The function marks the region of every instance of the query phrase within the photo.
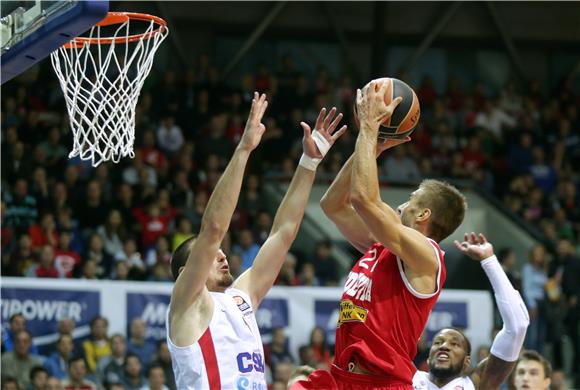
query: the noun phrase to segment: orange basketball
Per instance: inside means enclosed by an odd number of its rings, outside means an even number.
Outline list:
[[[410,135],[417,126],[420,116],[420,107],[418,98],[412,88],[402,81],[394,78],[381,78],[372,81],[387,81],[388,85],[383,99],[388,106],[395,97],[402,97],[402,101],[395,109],[392,116],[383,123],[379,133],[379,140],[394,139],[403,139]],[[377,91],[380,87],[380,83],[376,83],[375,88]]]

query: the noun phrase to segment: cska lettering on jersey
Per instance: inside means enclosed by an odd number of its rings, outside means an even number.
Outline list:
[[[238,353],[237,358],[238,368],[240,373],[248,373],[254,371],[264,373],[264,359],[259,351],[255,351],[252,353],[246,352]]]
[[[348,276],[343,292],[347,295],[352,297],[363,302],[366,301],[370,302],[371,298],[372,280],[368,277],[362,273],[357,273],[351,271]]]
[[[264,373],[265,369],[265,363],[262,354],[258,351],[254,351],[253,353],[247,352],[242,352],[237,355],[237,359],[238,369],[241,374],[247,374],[253,371]],[[241,375],[237,381],[237,390],[267,390],[266,384],[254,382],[251,378]]]

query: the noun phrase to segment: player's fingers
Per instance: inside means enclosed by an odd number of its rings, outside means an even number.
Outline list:
[[[333,134],[332,139],[333,142],[337,140],[341,135],[345,133],[347,129],[347,125],[343,125],[338,131]]]
[[[471,232],[471,242],[474,244],[478,244],[478,242],[476,234],[473,232]]]
[[[402,97],[396,97],[398,98],[393,99],[389,105],[387,107],[388,110],[391,114],[395,109],[398,105],[399,105],[402,100]]]
[[[311,136],[311,132],[312,132],[310,127],[307,123],[303,122],[300,122],[300,124],[303,129],[304,133],[304,137],[306,138],[310,138]]]
[[[487,240],[484,234],[483,233],[479,233],[480,243],[483,244],[487,243]]]
[[[465,251],[465,249],[462,245],[462,243],[460,243],[456,240],[454,240],[455,247],[460,251],[463,252]]]
[[[337,110],[336,107],[332,107],[332,108],[324,120],[324,129],[329,129],[332,119],[336,113]]]
[[[320,129],[323,123],[323,120],[326,113],[326,109],[324,106],[320,111],[315,124],[315,129]]]
[[[382,96],[381,97],[385,95],[388,85],[389,84],[387,80],[382,80],[380,83],[378,92],[378,96]]]
[[[339,124],[343,117],[343,113],[339,113],[329,126],[328,128],[327,126],[327,132],[330,134],[332,134]]]
[[[464,241],[467,242],[469,241],[469,234],[466,232],[464,235]]]
[[[259,116],[260,120],[262,119],[269,104],[267,100],[264,100],[261,105],[260,110]]]
[[[258,99],[258,93],[256,92],[254,92],[254,97],[253,97],[251,106],[248,118],[251,119],[253,116]]]

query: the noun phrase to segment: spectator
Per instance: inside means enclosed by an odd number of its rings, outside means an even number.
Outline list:
[[[519,291],[522,291],[522,287],[521,274],[515,268],[517,264],[517,259],[515,253],[512,248],[506,247],[500,249],[498,253],[498,259],[503,269],[511,283],[514,288]]]
[[[81,200],[76,209],[76,215],[81,226],[85,229],[89,229],[93,230],[104,223],[108,214],[108,206],[103,198],[102,187],[100,183],[95,180],[91,180],[87,185],[86,190],[85,199]]]
[[[62,334],[59,338],[56,345],[56,352],[52,353],[45,362],[44,366],[50,376],[63,380],[68,376],[68,364],[70,359],[73,355],[74,349],[74,344],[72,335],[68,334]]]
[[[318,362],[330,367],[331,362],[331,355],[330,348],[327,342],[326,336],[326,332],[322,327],[317,326],[311,331],[310,338],[310,342],[309,344],[312,349],[314,355],[314,359]]]
[[[275,370],[276,365],[281,362],[286,362],[293,363],[293,359],[289,351],[287,338],[286,337],[284,328],[273,328],[272,331],[272,339],[271,343],[265,345],[264,348],[265,363],[272,369],[270,370]]]
[[[143,144],[139,150],[145,163],[151,166],[157,170],[162,169],[160,168],[168,162],[164,154],[156,147],[155,142],[155,132],[152,130],[146,130],[142,135],[142,140]]]
[[[107,278],[110,276],[113,262],[113,260],[104,250],[103,242],[101,236],[95,233],[90,236],[87,251],[85,255],[85,263],[90,260],[94,261],[96,267],[96,276],[100,278]]]
[[[176,387],[173,369],[172,366],[171,356],[166,342],[167,341],[163,340],[158,342],[157,349],[157,357],[151,364],[151,366],[158,366],[162,367],[164,372],[165,382],[167,386],[170,390],[177,390]]]
[[[28,277],[46,278],[59,278],[64,277],[64,274],[61,274],[55,265],[55,259],[53,246],[46,245],[42,247],[40,254],[40,261],[38,264],[34,264],[28,269],[27,274]]]
[[[91,332],[89,340],[84,341],[82,345],[86,362],[86,367],[91,374],[95,373],[97,365],[100,359],[111,355],[111,347],[107,337],[108,325],[108,320],[101,316],[97,316],[90,321],[90,326]]]
[[[128,268],[128,272],[127,277],[130,280],[144,280],[146,272],[145,265],[140,252],[138,252],[136,240],[132,237],[128,237],[125,241],[123,247],[123,251],[117,255],[116,261],[117,263],[121,262],[125,263]]]
[[[30,372],[30,384],[27,388],[27,390],[45,390],[48,378],[48,372],[44,367],[40,366],[35,366]]]
[[[106,386],[115,383],[121,383],[122,380],[127,351],[126,341],[124,336],[120,334],[116,334],[111,337],[111,346],[112,354],[100,360],[97,366],[97,371],[99,379],[102,383],[101,384]]]
[[[113,258],[117,256],[123,249],[123,240],[125,237],[125,229],[120,211],[116,209],[113,209],[109,211],[107,219],[104,225],[102,225],[97,228],[97,233],[101,236],[104,247],[104,252],[109,256]]]
[[[163,215],[157,202],[151,202],[147,207],[145,212],[143,209],[134,211],[134,218],[138,221],[141,226],[141,244],[143,249],[147,250],[155,244],[155,240],[160,236],[167,235],[170,222],[172,221],[174,215]]]
[[[239,233],[238,240],[238,244],[233,246],[233,250],[238,253],[239,253],[242,259],[242,270],[245,270],[251,267],[260,247],[254,240],[252,233],[249,229],[242,229]]]
[[[147,326],[144,320],[140,318],[135,318],[131,321],[130,330],[130,336],[127,348],[128,352],[137,356],[144,367],[147,367],[153,358],[157,349],[154,343],[147,341]]]
[[[163,367],[158,365],[152,365],[148,370],[147,376],[148,380],[147,385],[143,386],[140,390],[170,390],[165,384],[165,373]]]
[[[15,232],[20,233],[26,232],[31,225],[35,222],[38,214],[36,199],[28,193],[28,183],[23,178],[18,178],[15,183],[13,192],[5,192],[4,197],[6,208],[5,222],[7,226],[14,228]],[[25,174],[19,177],[27,176]]]
[[[23,390],[16,379],[12,377],[6,376],[3,375],[2,380],[2,390]]]
[[[60,275],[67,278],[72,278],[74,269],[80,264],[80,254],[73,249],[71,245],[72,239],[72,231],[68,229],[62,229],[59,235],[59,245],[55,252],[55,259],[54,264]]]
[[[266,240],[269,234],[272,227],[272,217],[267,211],[261,210],[258,214],[252,230],[253,236],[256,243],[261,246]]]
[[[126,359],[125,358],[124,374],[122,379],[122,383],[125,389],[126,390],[139,390],[146,385],[146,381],[143,375],[142,370],[142,365],[138,355],[128,353]]]
[[[2,343],[3,351],[9,352],[14,350],[14,346],[15,336],[18,332],[26,330],[26,320],[22,313],[11,314],[9,321],[9,327],[3,329],[2,336]],[[38,351],[36,346],[32,344],[29,351],[33,355],[38,355]]]
[[[171,250],[175,250],[182,242],[189,238],[193,235],[192,222],[186,217],[184,216],[177,219],[177,227],[172,239],[172,245]]]
[[[520,355],[512,374],[511,388],[515,390],[531,389],[538,390],[548,390],[550,386],[551,380],[552,370],[550,362],[544,357],[535,351],[531,350],[524,350]]]
[[[522,283],[523,297],[529,310],[530,320],[530,324],[526,336],[526,340],[525,344],[527,348],[534,348],[539,351],[543,350],[543,346],[546,334],[545,301],[545,296],[544,287],[547,281],[547,275],[546,271],[547,261],[547,256],[546,251],[543,245],[535,245],[530,252],[529,262],[523,266],[522,277]]]
[[[69,374],[67,379],[62,382],[63,390],[97,390],[96,384],[86,378],[87,372],[87,368],[84,360],[81,356],[77,356],[69,359]]]
[[[63,388],[61,382],[62,381],[55,377],[49,377],[47,380],[45,388],[45,390],[63,390]]]
[[[22,234],[18,241],[18,245],[14,252],[8,257],[9,263],[6,267],[3,267],[2,272],[3,275],[12,276],[24,276],[26,272],[37,260],[38,256],[33,251],[30,237],[26,234]]]
[[[307,262],[302,264],[301,271],[299,278],[300,282],[300,285],[305,286],[309,286],[313,287],[316,286],[320,286],[320,283],[318,279],[315,275],[315,265],[309,262]]]
[[[1,371],[3,377],[13,377],[17,379],[19,385],[23,388],[27,387],[30,383],[30,372],[34,367],[43,365],[40,360],[30,354],[30,348],[32,344],[32,336],[27,330],[19,330],[14,337],[14,350],[12,351],[3,353],[1,360]]]
[[[285,260],[283,264],[276,283],[277,285],[292,286],[296,286],[300,284],[300,281],[296,274],[297,261],[296,256],[289,252],[286,256]]]
[[[315,275],[323,286],[335,286],[338,280],[338,267],[331,255],[332,249],[332,243],[328,240],[317,242],[315,258],[314,257]]]
[[[176,153],[182,146],[184,142],[183,134],[181,128],[175,124],[175,119],[173,115],[167,112],[161,119],[161,124],[157,131],[157,140],[160,148],[170,156]]]
[[[416,161],[408,154],[408,150],[403,146],[398,147],[393,149],[393,152],[389,154],[385,160],[384,165],[385,177],[387,181],[399,182],[418,181],[421,177]]]

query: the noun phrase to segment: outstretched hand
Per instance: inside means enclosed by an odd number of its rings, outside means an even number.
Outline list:
[[[383,81],[372,81],[366,86],[362,90],[358,89],[356,101],[358,120],[361,125],[361,131],[370,131],[378,135],[378,131],[381,124],[391,116],[403,98],[399,97],[393,99],[389,105],[385,104],[384,98],[388,85],[384,79]],[[375,89],[379,86],[378,90]]]
[[[481,233],[478,235],[471,231],[471,235],[465,232],[464,241],[460,243],[456,240],[454,242],[456,248],[464,254],[477,261],[481,261],[493,255],[493,246],[487,240],[485,236]]]
[[[330,148],[340,136],[345,133],[348,126],[344,125],[337,131],[335,131],[343,116],[341,112],[335,117],[337,110],[334,106],[326,116],[326,108],[322,108],[316,121],[315,125],[315,129],[328,143]],[[322,159],[325,153],[321,153],[312,136],[313,131],[307,123],[301,122],[300,124],[304,130],[303,143],[303,152],[309,157]]]
[[[268,104],[265,93],[260,95],[256,92],[254,92],[254,96],[252,100],[252,104],[246,125],[238,147],[248,151],[254,150],[258,145],[265,131],[265,125],[261,122]]]

